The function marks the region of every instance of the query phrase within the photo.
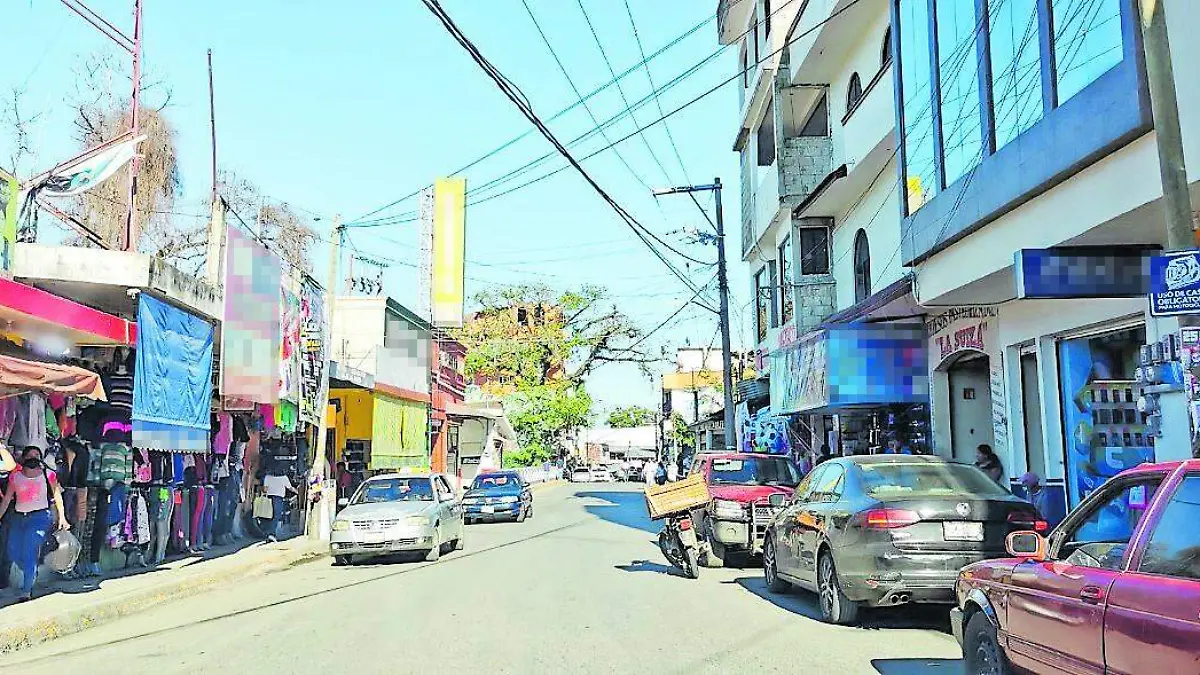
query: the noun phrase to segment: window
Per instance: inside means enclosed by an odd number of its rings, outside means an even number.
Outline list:
[[[940,109],[941,113],[942,147],[945,185],[951,185],[981,161],[983,150],[982,122],[979,89],[979,60],[977,56],[977,21],[974,2],[964,2],[960,0],[935,0],[938,56],[938,74],[941,91]]]
[[[743,89],[748,88],[749,84],[748,50],[747,46],[744,42],[741,51],[741,59],[742,83]]]
[[[1195,527],[1200,518],[1200,475],[1187,475],[1164,509],[1161,519],[1151,535],[1139,569],[1140,572],[1200,580],[1200,528]]]
[[[759,166],[771,166],[775,161],[776,156],[775,139],[774,106],[774,100],[770,99],[767,104],[764,116],[757,130],[757,149]]]
[[[1162,479],[1161,474],[1154,477],[1123,481],[1105,490],[1096,501],[1092,503],[1079,519],[1073,522],[1059,535],[1057,556],[1069,564],[1115,570],[1120,570],[1130,540],[1139,522],[1145,514]]]
[[[754,278],[756,313],[756,329],[757,341],[760,342],[766,339],[770,318],[770,292],[767,269],[763,267],[756,273]]]
[[[1121,0],[1051,0],[1052,24],[1054,28],[1053,43],[1057,97],[1059,105],[1069,99],[1119,63],[1123,57],[1123,46],[1121,22]]]
[[[780,273],[780,324],[787,324],[793,317],[793,281],[792,239],[789,235],[778,248],[779,256],[778,262]]]
[[[830,136],[828,114],[828,103],[826,95],[822,95],[809,117],[799,132],[798,136],[805,137],[825,137]]]
[[[804,275],[821,274],[829,274],[829,240],[827,227],[799,227],[798,231],[801,257],[800,264],[800,274]]]
[[[771,0],[763,0],[764,28],[764,36],[769,36],[771,31],[771,21],[772,19]]]
[[[840,465],[831,463],[813,484],[812,492],[809,497],[808,501],[815,502],[837,502],[840,498],[845,484],[845,469]]]
[[[930,43],[929,0],[899,0],[900,26],[900,54],[903,131],[905,197],[906,213],[911,215],[936,195],[940,186],[936,180],[935,147],[932,104],[933,98],[930,51],[927,47]]]
[[[863,96],[863,92],[860,75],[856,72],[851,75],[848,86],[847,93],[846,111],[848,116],[852,112],[861,100]]]
[[[864,229],[860,229],[855,236],[853,265],[855,298],[856,303],[861,302],[871,295],[871,280],[870,257],[868,239]]]
[[[993,109],[996,149],[1001,148],[1040,119],[1043,112],[1037,0],[989,0],[989,24]]]
[[[884,68],[891,64],[892,60],[892,33],[890,25],[885,31],[881,47],[881,53],[880,58],[881,68]]]

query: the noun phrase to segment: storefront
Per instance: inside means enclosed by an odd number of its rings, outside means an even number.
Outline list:
[[[985,445],[1003,452],[1007,430],[1004,424],[1003,372],[996,337],[1000,309],[993,307],[955,307],[928,317],[925,323],[930,357],[930,403],[933,452],[946,458],[969,463],[974,462],[977,447]]]
[[[810,434],[813,452],[827,444],[835,455],[881,453],[892,439],[914,452],[929,452],[928,363],[924,330],[920,325],[908,323],[858,323],[830,326],[807,335],[771,354],[771,415],[789,415],[793,433]]]

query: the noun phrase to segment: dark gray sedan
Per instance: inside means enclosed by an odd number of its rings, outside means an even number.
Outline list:
[[[771,592],[782,592],[795,585],[817,592],[823,618],[830,623],[854,623],[860,606],[892,606],[910,603],[952,603],[959,569],[982,559],[1004,556],[1006,534],[1018,530],[1044,530],[1048,528],[1030,504],[1008,492],[975,467],[929,456],[880,455],[837,458],[819,465],[799,485],[794,496],[769,524],[763,554],[765,577]]]

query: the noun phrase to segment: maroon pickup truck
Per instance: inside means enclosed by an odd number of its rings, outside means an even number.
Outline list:
[[[1159,675],[1200,673],[1200,459],[1190,461],[1143,465],[1119,474],[1089,496],[1046,538],[1030,531],[1009,534],[1007,546],[1011,558],[984,561],[963,568],[956,587],[957,605],[952,611],[952,627],[963,648],[968,673],[1006,675],[1015,671],[1041,673],[1153,673]]]
[[[779,508],[769,504],[770,495],[781,494],[790,498],[801,478],[793,462],[788,457],[743,453],[705,453],[697,456],[690,473],[703,473],[713,499],[707,508],[692,515],[700,524],[700,532],[704,538],[702,561],[707,567],[722,567],[727,553],[734,552],[752,555],[761,554],[767,526]]]

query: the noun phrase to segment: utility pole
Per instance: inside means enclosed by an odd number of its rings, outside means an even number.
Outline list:
[[[716,216],[714,225],[716,245],[718,250],[719,324],[722,340],[722,354],[723,358],[722,381],[724,392],[724,409],[723,413],[725,430],[724,434],[726,450],[733,450],[736,446],[734,421],[733,379],[732,374],[733,362],[731,348],[729,305],[729,289],[722,202],[721,194],[723,186],[718,176],[711,185],[685,186],[652,191],[655,196],[663,195],[709,191],[714,193]]]
[[[208,281],[216,287],[221,286],[222,252],[225,235],[225,217],[224,206],[218,194],[217,167],[217,151],[215,121],[215,102],[212,60],[212,49],[207,51],[208,84],[209,94],[211,155],[211,214],[206,255],[206,274]]]
[[[327,317],[328,336],[325,348],[323,377],[328,381],[330,374],[330,363],[332,359],[333,332],[337,306],[338,284],[338,267],[344,243],[346,228],[339,213],[332,218],[331,247],[326,289],[328,310]],[[319,403],[316,451],[313,463],[314,470],[323,462],[327,451],[328,421],[327,417],[328,403],[328,394]],[[309,505],[310,512],[305,521],[309,538],[322,538],[321,528],[312,523],[311,499]],[[322,502],[327,504],[327,500],[323,497]]]
[[[1139,0],[1140,26],[1142,32],[1148,85],[1159,160],[1166,231],[1166,249],[1171,252],[1196,248],[1194,220],[1189,190],[1168,31],[1163,0]],[[1192,426],[1189,408],[1189,394],[1185,391],[1173,391],[1160,394],[1158,404],[1162,414],[1161,439],[1156,445],[1155,460],[1160,461],[1189,458],[1192,454]],[[1147,336],[1153,342],[1169,335],[1178,335],[1182,325],[1194,325],[1191,317],[1158,317],[1153,315],[1148,301],[1146,310]]]
[[[136,139],[140,133],[140,95],[142,64],[142,0],[134,0],[134,16],[132,60],[132,98],[131,125],[132,137]],[[129,207],[124,230],[124,251],[135,251],[137,247],[137,237],[136,224],[138,184],[139,157],[135,155],[130,163],[129,198]]]

